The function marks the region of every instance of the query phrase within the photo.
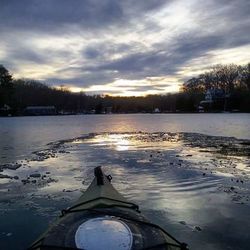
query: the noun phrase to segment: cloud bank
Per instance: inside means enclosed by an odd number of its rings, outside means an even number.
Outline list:
[[[5,65],[16,77],[37,79],[45,81],[52,86],[63,85],[70,86],[74,91],[82,90],[88,93],[123,95],[163,94],[168,92],[177,91],[180,84],[186,79],[193,75],[199,74],[214,64],[223,63],[233,63],[244,64],[248,62],[250,57],[250,2],[246,0],[223,0],[219,1],[211,0],[206,2],[198,0],[146,0],[133,1],[129,0],[120,1],[114,0],[76,0],[72,1],[64,0],[2,0],[0,11],[0,63]]]

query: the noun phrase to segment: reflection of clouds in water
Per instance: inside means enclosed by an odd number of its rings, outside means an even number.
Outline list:
[[[111,142],[111,143],[117,151],[125,151],[130,149],[130,145],[131,143],[128,139],[127,140],[125,136],[121,135],[116,135],[115,134],[108,136],[108,137]]]
[[[226,137],[213,137],[200,134],[182,133],[141,133],[123,133],[119,134],[109,133],[98,134],[86,140],[77,139],[78,143],[87,143],[93,147],[99,147],[99,149],[108,148],[117,152],[122,151],[144,151],[136,157],[138,163],[143,163],[152,162],[149,156],[160,159],[164,158],[166,153],[170,153],[170,157],[176,156],[181,161],[185,160],[186,167],[199,169],[205,171],[211,171],[219,175],[230,176],[234,175],[241,176],[243,178],[249,178],[249,160],[246,159],[246,156],[242,157],[236,156],[237,152],[240,154],[246,155],[249,149],[243,148],[239,152],[239,145],[243,142],[232,137],[229,142]],[[162,164],[158,162],[153,163],[156,165]],[[157,150],[157,155],[153,156],[152,152],[155,154]]]
[[[143,150],[147,149],[158,150],[162,149],[165,150],[166,148],[171,149],[178,147],[182,144],[181,140],[175,136],[171,139],[167,138],[161,138],[161,135],[157,134],[152,134],[151,138],[148,133],[143,133],[139,134],[135,133],[131,133],[113,134],[107,133],[105,134],[101,134],[97,135],[90,139],[86,140],[76,140],[72,143],[90,143],[95,146],[105,146],[113,149],[118,151],[135,150]],[[168,134],[163,134],[166,135]]]
[[[198,249],[202,246],[203,249],[209,249],[209,243],[213,242],[215,249],[224,249],[231,245],[230,238],[239,239],[240,232],[234,233],[234,231],[239,229],[239,223],[250,219],[243,207],[233,203],[236,194],[229,188],[233,185],[239,197],[242,193],[240,181],[236,187],[236,178],[232,183],[230,178],[211,174],[211,168],[213,172],[219,166],[219,171],[227,169],[229,160],[233,162],[232,166],[243,161],[243,158],[227,157],[217,159],[213,152],[201,152],[199,147],[193,147],[183,142],[184,134],[156,133],[152,134],[144,133],[134,133],[112,134],[103,133],[68,141],[61,146],[71,153],[57,154],[58,158],[50,158],[40,162],[30,162],[30,168],[16,170],[28,173],[37,170],[43,173],[47,171],[51,172],[50,176],[58,181],[45,185],[21,186],[23,194],[27,190],[26,195],[34,192],[36,198],[49,197],[56,202],[66,199],[70,204],[79,197],[81,188],[85,190],[92,179],[94,166],[102,165],[105,173],[113,176],[112,182],[115,188],[131,201],[139,204],[142,210],[152,210],[151,217],[153,221],[157,220],[157,210],[168,217],[161,223],[167,229],[171,224],[173,230],[177,230],[180,239],[186,240],[187,235],[191,235],[189,242]],[[226,231],[234,235],[227,238],[228,242],[219,240],[215,237],[219,230]],[[193,234],[193,228],[197,225],[203,229],[200,233]],[[189,139],[194,141],[202,135],[189,135]],[[244,183],[246,191],[244,195],[249,196],[249,185]],[[232,221],[229,231],[228,224],[231,217]],[[241,197],[236,203],[245,202]],[[185,221],[187,225],[182,225],[178,221]],[[236,214],[240,211],[242,212],[236,219]],[[247,201],[244,205],[249,208]],[[217,226],[218,221],[223,224]],[[203,238],[202,244],[199,237]],[[223,192],[226,188],[228,193]]]
[[[103,134],[99,134],[87,140],[82,140],[81,143],[89,143],[93,146],[102,147],[107,147],[116,151],[131,151],[135,150],[137,151],[141,150],[143,151],[148,150],[164,152],[171,151],[178,153],[181,159],[183,159],[188,162],[190,167],[206,170],[216,171],[226,176],[230,173],[238,174],[248,176],[249,168],[249,161],[244,160],[247,157],[240,157],[234,156],[238,151],[238,145],[242,141],[236,139],[232,139],[236,141],[229,142],[236,148],[228,148],[228,139],[221,137],[212,137],[199,134],[177,133],[129,133],[115,134],[105,133]],[[140,156],[137,160],[138,163],[147,162],[149,159],[140,159]],[[225,156],[220,150],[221,145],[224,147],[225,152]],[[243,149],[240,153],[246,155],[248,151]],[[228,155],[233,152],[232,156]],[[159,158],[162,155],[158,155]]]
[[[209,249],[208,242],[213,242],[217,249],[224,249],[231,244],[230,239],[240,239],[239,233],[226,237],[228,242],[217,241],[215,235],[222,230],[227,231],[227,226],[223,227],[223,223],[227,224],[230,217],[235,218],[238,208],[234,207],[231,194],[227,195],[223,190],[219,190],[218,186],[226,187],[228,179],[224,176],[215,175],[210,173],[211,169],[218,171],[218,168],[222,166],[219,171],[226,170],[229,161],[235,161],[236,159],[227,156],[223,166],[220,158],[217,159],[213,152],[201,152],[199,147],[190,147],[190,145],[184,145],[182,140],[183,136],[177,135],[173,135],[164,142],[164,135],[155,133],[157,134],[126,134],[113,135],[111,134],[99,135],[93,139],[94,143],[95,157],[100,158],[104,157],[109,164],[107,169],[109,173],[112,173],[114,186],[128,198],[140,204],[142,209],[147,210],[152,207],[153,211],[151,219],[156,220],[154,211],[166,211],[168,215],[167,221],[174,224],[174,231],[179,226],[181,231],[177,231],[184,241],[187,235],[193,231],[197,225],[203,229],[197,236],[191,235],[191,245],[200,247],[199,239],[200,235],[204,238],[203,249]],[[231,226],[231,234],[236,227],[237,229],[242,218],[248,218],[247,214],[243,208],[243,213],[237,221],[236,218]],[[129,149],[124,151],[117,151],[117,145],[123,146],[123,139],[125,145],[129,142]],[[186,225],[178,225],[178,221],[182,221],[186,221]],[[164,220],[163,225],[167,228],[169,225]],[[195,135],[189,139],[196,140]],[[206,171],[204,177],[201,171]],[[219,220],[222,225],[216,225]]]
[[[90,143],[94,146],[98,146],[100,147],[104,146],[109,147],[118,151],[125,151],[130,149],[130,146],[132,146],[132,142],[126,137],[130,136],[127,134],[107,134],[103,135],[98,135],[86,141]],[[87,142],[83,140],[82,143],[83,143]]]

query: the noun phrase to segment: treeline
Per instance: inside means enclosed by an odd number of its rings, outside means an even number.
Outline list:
[[[197,77],[192,78],[185,82],[182,87],[182,92],[194,97],[196,101],[200,101],[200,97],[209,91],[210,91],[214,100],[219,99],[224,99],[224,101],[220,100],[223,105],[218,108],[228,111],[234,110],[238,110],[244,112],[250,112],[250,63],[246,64],[248,65],[241,66],[233,64],[225,65],[218,65],[214,66],[211,70],[201,74]],[[216,92],[221,94],[220,96],[216,96]],[[213,108],[213,105],[210,107]]]
[[[59,89],[51,87],[37,81],[29,80],[14,79],[5,67],[0,65],[0,110],[9,109],[8,112],[14,115],[22,115],[24,110],[28,106],[55,106],[57,110],[72,113],[101,113],[105,112],[120,113],[149,112],[196,112],[202,100],[204,100],[206,92],[211,89],[221,89],[225,94],[225,101],[227,98],[227,103],[226,110],[238,110],[244,112],[250,112],[250,64],[245,66],[229,65],[217,65],[209,71],[197,77],[190,79],[183,84],[181,92],[173,94],[161,95],[150,95],[143,97],[116,97],[95,95],[91,96],[83,93],[73,93],[64,88]],[[219,111],[225,109],[225,105],[218,110],[214,110],[211,105],[211,111]]]

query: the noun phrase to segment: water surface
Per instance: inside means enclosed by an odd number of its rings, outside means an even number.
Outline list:
[[[8,162],[23,158],[29,155],[33,150],[41,149],[48,143],[63,139],[67,139],[79,136],[83,134],[102,132],[134,132],[138,131],[153,132],[157,131],[166,132],[191,132],[212,135],[225,136],[250,139],[250,114],[223,114],[219,113],[217,114],[138,114],[124,115],[120,114],[108,115],[89,115],[67,116],[60,116],[20,117],[0,117],[0,163]]]
[[[1,249],[25,249],[58,215],[60,210],[72,204],[81,194],[93,179],[93,168],[101,164],[105,172],[113,176],[113,185],[128,199],[139,204],[143,212],[153,221],[161,225],[178,239],[188,243],[192,249],[248,249],[250,242],[249,234],[250,226],[246,222],[250,220],[249,209],[249,188],[250,165],[248,141],[235,139],[228,137],[250,138],[250,118],[248,114],[186,114],[152,115],[91,115],[85,116],[0,118],[0,127],[1,165],[10,162],[19,162],[22,166],[16,170],[4,169],[2,173],[11,176],[18,176],[18,179],[0,178],[0,243]],[[29,176],[35,173],[42,174],[38,179]]]

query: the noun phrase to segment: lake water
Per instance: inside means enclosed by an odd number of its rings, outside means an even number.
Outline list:
[[[160,131],[161,132],[189,132],[200,133],[210,135],[225,136],[250,139],[250,114],[228,114],[223,114],[142,114],[120,115],[84,115],[74,116],[26,117],[0,118],[0,163],[12,161],[26,157],[31,152],[38,149],[42,149],[49,142],[76,137],[85,134],[93,132],[135,132],[139,131],[152,132]]]
[[[250,206],[250,163],[248,142],[240,139],[250,139],[250,114],[133,114],[129,115],[96,115],[0,118],[0,164],[13,163],[21,163],[21,167],[15,170],[4,168],[2,173],[19,179],[0,178],[0,249],[24,249],[38,236],[59,213],[58,211],[72,204],[88,186],[93,176],[93,168],[98,165],[102,165],[105,172],[113,176],[113,185],[128,199],[139,204],[143,212],[152,220],[161,225],[178,239],[188,243],[191,249],[242,249],[247,249],[250,244],[250,216],[249,212]],[[46,177],[42,179],[28,178],[33,173],[40,173]],[[20,180],[29,180],[35,181],[25,184]],[[240,140],[234,139],[228,137],[235,137]]]

